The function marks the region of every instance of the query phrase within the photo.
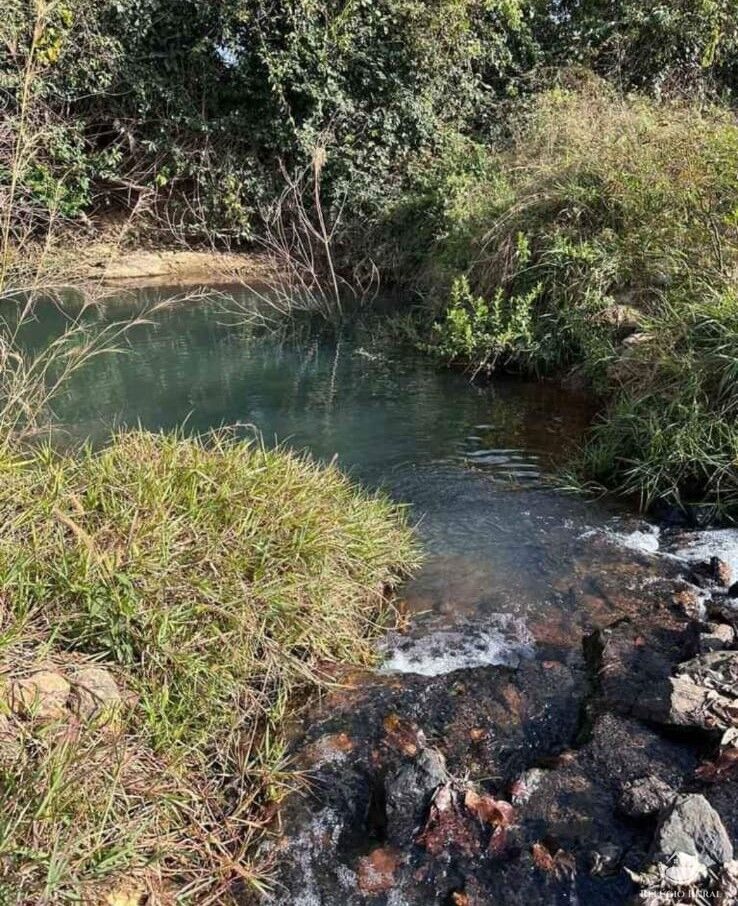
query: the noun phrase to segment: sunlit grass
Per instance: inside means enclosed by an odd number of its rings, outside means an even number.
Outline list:
[[[322,683],[335,663],[369,664],[373,657],[371,640],[387,610],[387,592],[418,559],[403,513],[383,498],[359,491],[333,466],[320,466],[306,457],[236,441],[224,434],[203,439],[133,433],[118,435],[106,450],[59,456],[50,449],[20,450],[3,458],[0,491],[0,580],[4,607],[0,654],[6,674],[23,674],[48,661],[63,666],[93,657],[112,668],[129,701],[116,727],[53,731],[13,719],[14,735],[25,740],[7,764],[0,792],[0,890],[21,891],[28,901],[69,902],[127,872],[221,903],[235,879],[258,885],[263,868],[249,863],[249,848],[271,802],[277,801],[290,781],[283,749],[284,723],[296,694]]]

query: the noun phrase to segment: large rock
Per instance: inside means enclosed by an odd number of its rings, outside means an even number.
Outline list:
[[[723,865],[733,859],[733,846],[718,814],[703,796],[696,794],[678,795],[672,805],[665,809],[659,823],[653,845],[653,854],[658,861],[669,861],[679,852],[698,858],[701,863],[707,867]]]

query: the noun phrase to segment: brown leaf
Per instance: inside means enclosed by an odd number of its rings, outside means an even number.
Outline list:
[[[537,868],[548,873],[555,873],[556,869],[554,858],[546,846],[540,843],[534,843],[531,850],[534,863]]]
[[[503,800],[497,800],[486,794],[478,794],[470,788],[465,791],[464,803],[465,807],[483,822],[495,826],[509,827],[514,821],[515,814],[513,807],[507,802]]]
[[[698,778],[706,782],[718,782],[724,779],[738,769],[738,749],[734,748],[730,748],[722,752],[715,761],[702,764],[696,769],[695,773]]]

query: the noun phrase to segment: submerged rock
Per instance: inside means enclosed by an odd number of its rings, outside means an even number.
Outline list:
[[[533,638],[522,620],[503,614],[497,614],[488,619],[463,621],[452,628],[442,627],[415,637],[391,633],[380,648],[385,657],[380,670],[384,673],[407,673],[430,677],[443,675],[459,670],[484,666],[497,665],[517,667],[522,660],[533,655]]]

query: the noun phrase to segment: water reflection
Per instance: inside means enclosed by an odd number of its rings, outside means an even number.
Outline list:
[[[370,323],[337,334],[311,330],[298,338],[258,337],[231,318],[221,303],[197,301],[169,305],[157,313],[153,323],[134,328],[122,353],[98,358],[75,376],[55,407],[71,438],[90,437],[100,443],[113,428],[129,425],[200,432],[224,425],[254,425],[268,443],[282,442],[326,460],[335,457],[354,477],[372,487],[382,487],[411,506],[429,553],[427,564],[406,591],[411,607],[440,614],[507,612],[539,618],[568,604],[555,590],[575,571],[584,530],[610,520],[613,508],[557,493],[543,481],[587,426],[592,412],[584,400],[548,384],[501,379],[488,386],[472,386],[465,375],[441,370],[412,350],[374,344]],[[25,339],[39,345],[60,330],[62,316],[51,306],[41,310]],[[93,313],[102,325],[126,315],[132,303],[120,301]],[[138,294],[134,305],[150,305],[167,294],[161,289]]]

